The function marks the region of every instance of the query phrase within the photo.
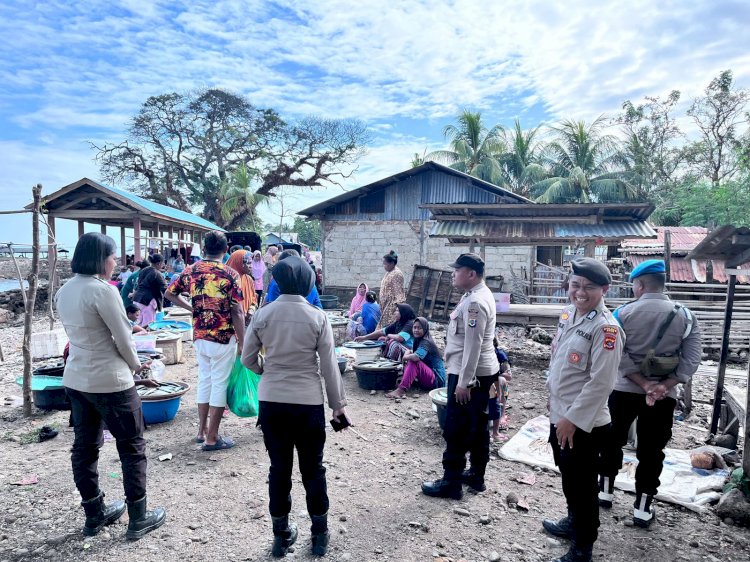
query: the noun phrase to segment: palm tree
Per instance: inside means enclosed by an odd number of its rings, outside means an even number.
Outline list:
[[[488,130],[482,121],[480,112],[472,112],[464,109],[457,117],[457,125],[447,125],[443,130],[444,137],[449,141],[449,149],[435,151],[427,155],[427,159],[441,161],[449,165],[450,167],[478,178],[498,185],[502,184],[502,170],[498,158],[504,151],[504,144],[502,136],[502,127],[496,126]]]
[[[428,160],[428,156],[425,148],[421,155],[418,153],[414,153],[411,162],[411,168],[415,168],[423,164]]]
[[[252,180],[257,175],[257,171],[250,169],[242,162],[220,185],[219,194],[219,206],[221,210],[221,216],[224,222],[224,226],[229,229],[238,228],[249,221],[252,231],[258,231],[258,217],[256,211],[259,205],[268,201],[268,197],[256,193],[251,187]]]
[[[503,131],[504,142],[507,147],[507,151],[500,158],[504,186],[516,193],[525,197],[529,196],[531,186],[547,177],[548,173],[542,164],[540,156],[541,150],[540,143],[535,140],[540,130],[539,126],[526,131],[521,128],[520,121],[516,118],[513,131]]]
[[[566,120],[555,127],[551,127],[557,138],[547,146],[544,159],[551,171],[551,176],[532,185],[530,192],[537,202],[550,203],[619,202],[638,200],[637,193],[630,181],[632,174],[626,171],[616,169],[615,164],[619,157],[619,147],[616,139],[610,135],[602,134],[605,117],[601,116],[590,124],[580,121]]]

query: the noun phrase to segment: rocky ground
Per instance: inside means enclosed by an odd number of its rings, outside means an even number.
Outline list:
[[[29,420],[23,418],[18,400],[0,407],[0,560],[174,561],[213,559],[261,561],[269,559],[271,526],[266,507],[268,460],[254,419],[226,418],[222,431],[238,441],[234,450],[206,454],[190,441],[196,430],[196,410],[193,390],[185,396],[175,421],[148,428],[149,501],[167,509],[168,521],[162,528],[135,543],[124,541],[126,517],[96,537],[85,540],[79,532],[83,517],[69,467],[69,452],[73,439],[65,412],[37,413]],[[331,504],[330,522],[333,535],[329,561],[548,561],[565,552],[565,544],[542,533],[541,518],[562,515],[565,510],[558,474],[537,470],[533,486],[517,483],[512,476],[530,469],[498,458],[494,451],[488,473],[488,491],[478,495],[468,494],[459,502],[428,498],[419,493],[420,481],[439,476],[443,441],[427,394],[420,391],[397,403],[359,388],[352,370],[345,375],[350,414],[359,433],[329,434],[326,453]],[[658,503],[658,521],[649,532],[630,527],[632,496],[618,493],[615,509],[602,513],[601,536],[595,550],[595,560],[621,562],[646,559],[677,561],[746,561],[750,556],[750,531],[720,522],[711,509],[701,515],[667,504]],[[515,362],[511,395],[511,434],[530,418],[545,413],[544,369],[548,360],[548,347],[525,339],[518,330],[507,330],[500,335]],[[21,393],[13,379],[22,372],[20,327],[0,329],[6,361],[0,367],[0,397],[19,397]],[[121,471],[114,442],[105,443],[100,458],[101,485],[111,499],[122,496]],[[692,417],[676,426],[673,446],[692,447],[702,442],[708,407],[699,403]],[[309,560],[309,527],[299,475],[295,478],[293,515],[301,527],[299,542],[290,560]],[[184,364],[168,367],[166,378],[195,384],[197,372],[192,348],[188,345]],[[25,435],[41,425],[59,423],[60,436],[44,443],[22,444]],[[506,499],[511,491],[529,502],[528,512],[508,507]],[[11,485],[33,475],[37,484]],[[708,381],[696,384],[700,394],[711,386]],[[172,460],[158,461],[158,457],[171,452]],[[45,320],[38,321],[38,330],[47,329]]]

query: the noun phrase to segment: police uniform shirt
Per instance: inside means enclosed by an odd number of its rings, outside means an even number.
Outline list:
[[[584,431],[591,432],[593,428],[608,424],[611,420],[607,403],[608,398],[615,384],[625,339],[624,332],[601,301],[595,309],[584,315],[578,313],[573,305],[566,307],[560,317],[557,333],[552,343],[552,352],[547,387],[550,398],[550,422],[555,425],[564,417]]]
[[[496,307],[494,298],[489,288],[482,282],[466,294],[451,314],[446,338],[445,359],[447,373],[459,375],[458,386],[466,388],[478,377],[496,375],[500,369],[494,349],[493,340],[495,335],[496,319]]]
[[[640,364],[653,344],[658,330],[674,308],[675,302],[662,293],[645,293],[637,300],[620,307],[615,311],[614,316],[626,334],[627,338],[619,368],[619,374],[615,389],[619,391],[642,394],[646,393],[640,386],[628,378],[627,374],[640,373]],[[664,355],[679,352],[680,356],[677,370],[668,378],[676,378],[681,384],[689,381],[701,362],[702,352],[700,329],[696,317],[686,308],[682,307],[671,321],[656,349],[656,355]],[[677,395],[677,389],[673,386],[668,395],[674,399]]]

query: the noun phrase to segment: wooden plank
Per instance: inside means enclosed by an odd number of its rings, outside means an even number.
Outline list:
[[[438,276],[438,279],[435,285],[432,295],[431,299],[431,303],[429,313],[429,317],[433,317],[438,292],[442,281],[443,273],[445,273],[441,271]],[[430,272],[432,277],[433,272]]]

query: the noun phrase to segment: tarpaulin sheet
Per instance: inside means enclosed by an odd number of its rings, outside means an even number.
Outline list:
[[[725,469],[704,470],[691,467],[689,451],[666,448],[665,453],[664,469],[660,477],[661,483],[657,499],[683,506],[693,511],[702,512],[708,504],[720,499],[720,491],[729,476],[729,471]],[[537,466],[558,471],[554,463],[551,447],[548,442],[550,426],[547,416],[539,416],[527,422],[499,451],[501,457],[507,460],[520,462],[532,466]],[[616,479],[615,488],[635,493],[635,470],[638,463],[634,452],[626,449],[624,453],[623,466]]]

